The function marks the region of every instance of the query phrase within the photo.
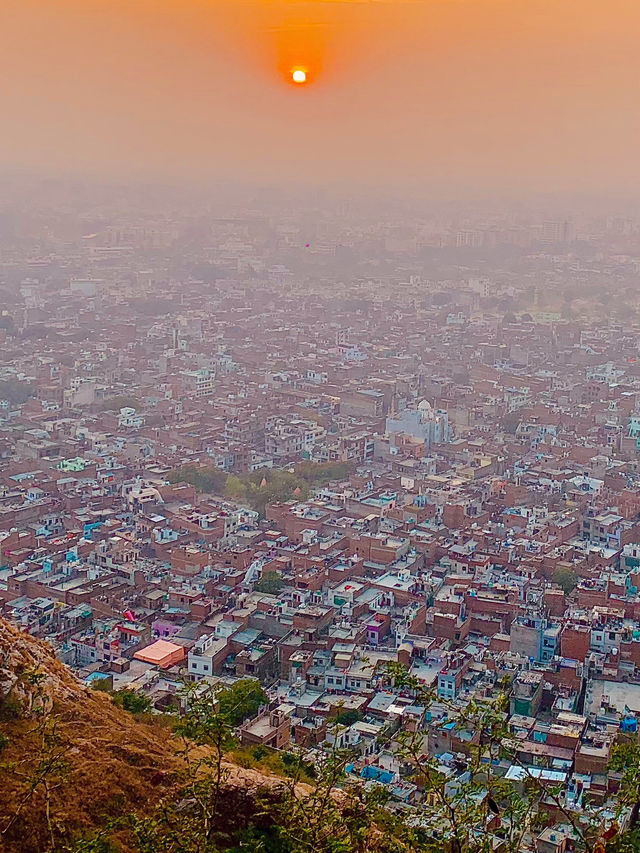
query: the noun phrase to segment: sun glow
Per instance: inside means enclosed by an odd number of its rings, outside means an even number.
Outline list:
[[[307,79],[307,75],[305,71],[301,69],[295,69],[292,74],[292,79],[294,83],[301,84],[305,83]]]

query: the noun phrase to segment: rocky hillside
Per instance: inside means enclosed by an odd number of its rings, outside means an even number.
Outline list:
[[[4,620],[0,620],[0,819],[0,850],[9,853],[43,853],[50,850],[64,850],[67,843],[104,825],[108,818],[125,814],[149,815],[161,800],[174,801],[183,765],[168,731],[159,723],[144,724],[114,705],[108,695],[88,689],[75,680],[71,672],[58,661],[49,646],[22,633]],[[225,795],[235,803],[224,813],[237,819],[239,801],[248,815],[253,794],[274,784],[274,779],[254,771],[233,767],[225,772]],[[125,840],[120,849],[128,850]]]
[[[100,824],[106,816],[121,813],[123,809],[146,809],[161,797],[178,765],[169,740],[155,729],[139,723],[130,715],[115,707],[108,696],[81,686],[65,666],[59,663],[48,646],[25,635],[0,619],[0,731],[4,737],[0,760],[0,815],[1,849],[29,852],[48,850],[52,841],[64,834],[68,837]],[[34,791],[34,784],[45,775],[47,763],[51,769],[50,781],[43,777]],[[52,826],[47,822],[47,806]]]

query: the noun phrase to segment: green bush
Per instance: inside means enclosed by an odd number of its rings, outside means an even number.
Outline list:
[[[255,717],[260,707],[268,703],[268,699],[259,682],[253,679],[241,679],[230,687],[222,689],[215,694],[218,704],[218,712],[232,728],[240,725],[246,720]]]
[[[363,717],[362,713],[356,709],[347,709],[349,710],[339,711],[335,718],[335,722],[344,726],[350,726],[357,722],[361,721]]]
[[[578,577],[572,569],[562,568],[558,568],[553,575],[553,579],[556,584],[561,587],[565,594],[569,595],[575,588],[578,582]]]
[[[116,705],[124,710],[134,714],[141,714],[150,711],[152,704],[150,699],[143,694],[135,690],[128,688],[123,688],[113,693],[113,700]]]

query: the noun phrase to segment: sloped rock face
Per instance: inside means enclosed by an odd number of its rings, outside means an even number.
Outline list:
[[[0,820],[0,853],[56,853],[66,849],[75,838],[91,836],[111,819],[132,815],[140,817],[153,816],[161,802],[189,809],[189,795],[184,786],[185,763],[176,748],[176,742],[161,718],[145,724],[114,705],[108,695],[84,687],[56,657],[51,648],[0,619]],[[281,803],[283,779],[224,761],[218,813],[214,818],[216,831],[229,838],[231,848],[236,834],[247,827],[272,828],[274,816],[264,811],[264,802]],[[378,853],[388,850],[375,830],[363,850]],[[126,835],[117,832],[117,849],[125,853],[131,852]],[[308,786],[296,785],[296,795],[303,798],[310,793]],[[205,748],[193,746],[192,758],[202,757]],[[50,768],[44,785],[40,772],[45,765]]]
[[[16,628],[5,620],[0,620],[0,708],[10,697],[21,705],[27,714],[32,707],[35,698],[52,703],[54,699],[63,700],[69,699],[82,693],[82,688],[65,666],[58,661],[53,651],[48,645],[36,641]],[[37,679],[37,675],[41,676],[42,680]]]
[[[0,619],[0,732],[5,740],[0,740],[0,851],[6,853],[41,853],[62,849],[73,838],[91,834],[109,819],[131,814],[150,816],[160,801],[178,802],[182,799],[180,780],[184,765],[169,730],[158,720],[152,725],[140,722],[116,706],[106,694],[84,687],[56,657],[51,648]],[[268,790],[275,798],[281,779],[225,762],[219,821],[222,832],[231,831],[254,821],[256,798]],[[41,784],[28,793],[43,762],[53,760],[55,764],[48,791]],[[117,837],[122,851],[128,851],[126,838]],[[194,757],[203,752],[202,748],[194,747]]]
[[[132,812],[146,813],[170,790],[181,765],[167,731],[138,722],[129,714],[116,707],[107,695],[85,688],[57,658],[50,646],[21,632],[4,620],[0,620],[0,732],[3,736],[0,764],[0,850],[12,853],[42,853],[52,848],[52,838],[58,843],[99,826],[108,818]],[[49,792],[42,783],[29,794],[43,761],[53,761],[55,767],[50,776]]]

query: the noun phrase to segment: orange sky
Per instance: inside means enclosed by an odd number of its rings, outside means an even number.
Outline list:
[[[104,175],[235,177],[271,182],[288,179],[376,182],[386,186],[443,187],[486,191],[581,190],[615,193],[640,190],[640,0],[0,0],[0,164],[89,171]],[[299,89],[285,83],[285,71],[298,63],[310,67],[312,84]]]

